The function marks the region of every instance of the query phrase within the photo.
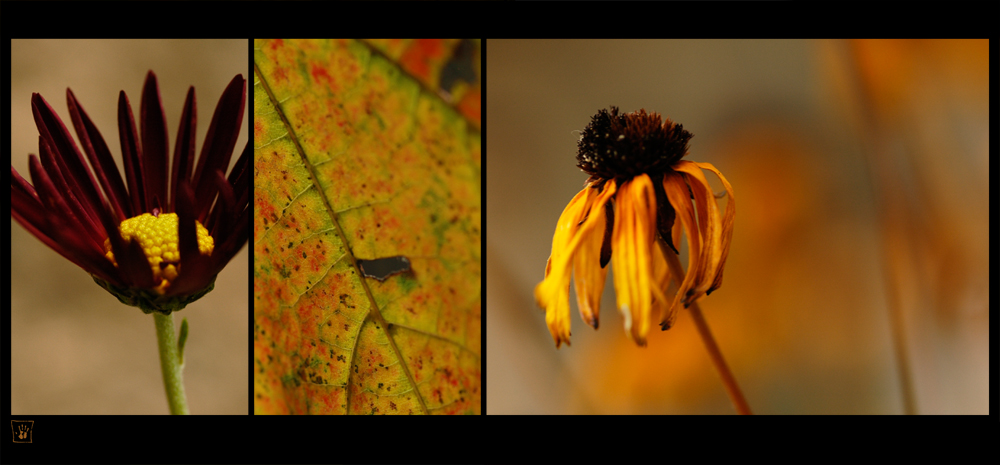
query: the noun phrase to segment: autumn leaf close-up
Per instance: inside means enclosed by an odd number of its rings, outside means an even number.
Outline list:
[[[479,40],[255,40],[253,44],[254,218],[253,226],[254,412],[260,414],[481,414],[481,237],[480,58]]]

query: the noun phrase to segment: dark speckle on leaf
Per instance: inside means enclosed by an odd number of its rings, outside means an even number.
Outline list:
[[[374,278],[384,282],[388,277],[398,274],[406,272],[410,270],[410,260],[403,256],[396,256],[370,260],[358,260],[358,264],[364,276]]]

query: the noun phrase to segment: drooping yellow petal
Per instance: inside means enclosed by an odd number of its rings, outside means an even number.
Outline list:
[[[664,290],[668,290],[671,278],[670,269],[665,254],[669,254],[674,255],[675,253],[666,243],[655,238],[656,246],[652,247],[653,257],[653,289]],[[665,293],[654,293],[654,297],[651,310],[651,315],[658,315],[663,322],[672,303],[668,298],[664,297]]]
[[[721,243],[721,248],[719,256],[718,270],[711,286],[705,293],[709,294],[721,286],[723,273],[725,262],[727,258],[732,239],[735,215],[735,199],[732,187],[726,178],[710,163],[695,163],[698,167],[712,171],[717,175],[723,184],[728,194],[726,209],[722,222]]]
[[[546,321],[558,348],[562,341],[569,344],[570,334],[570,327],[568,297],[570,279],[572,270],[570,264],[581,243],[593,232],[600,215],[587,215],[591,211],[602,211],[604,205],[616,191],[613,183],[606,183],[604,190],[599,193],[590,187],[585,188],[572,199],[560,217],[553,239],[552,253],[547,264],[546,278],[535,287],[536,303],[546,311]]]
[[[612,262],[615,269],[614,278],[618,307],[624,318],[626,334],[639,345],[643,346],[649,330],[654,295],[661,300],[666,299],[662,291],[656,284],[653,268],[656,227],[656,205],[652,182],[648,175],[643,174],[623,183],[618,192],[615,202],[615,220],[612,238]]]
[[[568,290],[568,285],[565,291],[554,296],[555,300],[550,306],[546,308],[546,323],[558,349],[563,341],[570,346],[570,322]]]
[[[641,296],[649,294],[648,290],[644,292],[639,276],[645,271],[639,262],[637,220],[637,209],[641,203],[641,187],[635,179],[622,183],[616,198],[616,215],[612,239],[612,261],[614,268],[614,280],[618,310],[623,316],[626,335],[640,346],[645,345],[639,327],[643,315],[652,304]]]
[[[702,247],[699,252],[702,265],[697,272],[693,289],[684,299],[686,306],[703,296],[714,281],[715,276],[719,269],[721,253],[722,219],[713,193],[701,169],[695,163],[687,161],[681,161],[672,166],[676,171],[685,173],[687,181],[695,198],[695,205],[698,215],[698,225],[702,241]]]
[[[676,212],[676,222],[680,222],[683,226],[688,238],[688,267],[682,282],[668,312],[668,318],[663,322],[671,324],[676,315],[678,303],[687,296],[688,291],[692,289],[703,265],[701,258],[701,249],[702,245],[701,234],[698,228],[690,198],[690,192],[682,174],[675,172],[664,173],[664,189],[668,199]]]
[[[576,291],[579,310],[584,321],[593,328],[597,329],[599,321],[599,314],[600,302],[604,287],[608,268],[600,266],[600,254],[607,223],[605,209],[591,209],[590,215],[598,216],[593,231],[585,237],[579,249],[573,258],[573,267],[574,271],[573,280]]]
[[[565,248],[577,231],[579,222],[586,209],[587,201],[593,194],[592,189],[584,188],[571,200],[562,213],[558,221],[552,244],[552,251],[547,263],[545,277],[543,281],[536,286],[535,295],[537,304],[546,311],[546,322],[558,347],[564,339],[568,343],[570,331],[568,296],[569,280],[570,276],[565,266],[554,266],[553,262],[560,263],[564,261],[563,256],[567,254]]]

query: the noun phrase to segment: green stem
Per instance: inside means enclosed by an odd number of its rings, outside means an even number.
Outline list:
[[[183,382],[182,365],[178,349],[178,345],[175,335],[172,315],[165,315],[154,312],[153,314],[156,327],[162,372],[171,414],[189,414]]]

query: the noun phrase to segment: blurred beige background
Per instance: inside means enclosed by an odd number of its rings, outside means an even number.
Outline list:
[[[161,376],[153,318],[135,308],[127,307],[94,283],[88,274],[44,245],[11,219],[11,412],[15,414],[169,414]],[[13,40],[11,58],[11,165],[29,181],[28,153],[38,153],[37,131],[31,113],[31,92],[39,92],[57,112],[75,138],[66,104],[66,90],[69,86],[101,132],[122,170],[117,124],[118,92],[124,89],[138,119],[141,91],[148,69],[157,75],[168,128],[171,155],[187,89],[195,86],[198,123],[197,148],[199,152],[221,92],[237,73],[250,78],[247,40]],[[215,290],[178,313],[174,323],[179,328],[181,318],[188,318],[190,333],[185,349],[185,385],[192,414],[248,414],[248,253],[245,247],[217,278]],[[248,140],[248,129],[244,129],[237,143],[233,163]],[[249,121],[249,97],[243,124]]]
[[[904,411],[889,308],[901,309],[918,414],[989,413],[989,89],[988,41],[858,41],[686,40],[669,41],[495,40],[490,42],[488,171],[488,413],[499,414],[592,413],[646,413],[729,414],[734,412],[688,313],[682,311],[673,330],[652,333],[646,349],[628,342],[614,302],[613,277],[607,277],[598,332],[582,323],[572,295],[572,346],[556,349],[533,297],[534,286],[542,279],[557,218],[588,177],[574,166],[577,136],[597,110],[615,104],[624,111],[657,110],[693,133],[688,160],[713,163],[733,185],[737,202],[735,232],[723,286],[700,304],[729,364],[756,414],[896,414]],[[715,176],[707,175],[717,192],[723,189]]]

